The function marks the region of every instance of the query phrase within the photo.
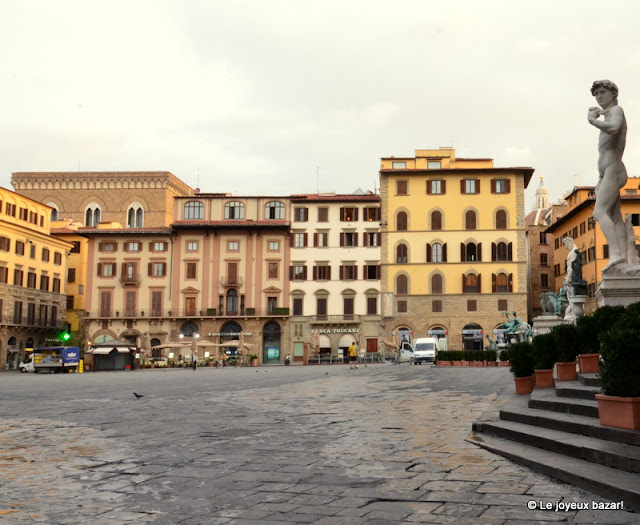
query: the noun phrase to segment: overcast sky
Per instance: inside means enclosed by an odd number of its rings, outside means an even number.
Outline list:
[[[0,185],[10,188],[12,171],[86,171],[167,170],[201,191],[243,194],[284,194],[334,191],[344,193],[377,187],[381,156],[413,156],[415,149],[455,146],[458,157],[491,157],[495,166],[531,166],[536,169],[527,193],[527,212],[542,175],[554,201],[574,185],[596,185],[597,131],[586,121],[587,108],[595,104],[589,90],[593,80],[609,78],[620,87],[619,101],[630,125],[624,159],[630,176],[640,176],[640,3],[636,0],[519,2],[515,1],[345,0],[108,0],[1,0],[0,5]]]

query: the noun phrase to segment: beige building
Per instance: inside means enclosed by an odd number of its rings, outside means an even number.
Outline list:
[[[155,172],[17,172],[12,174],[12,184],[16,192],[52,207],[52,219],[67,219],[89,227],[95,227],[101,222],[117,222],[128,228],[135,228],[167,226],[173,219],[173,198],[177,196],[192,195],[195,191],[171,173],[162,171]]]
[[[382,211],[382,265],[381,280],[385,339],[433,336],[446,339],[448,349],[483,349],[487,336],[497,337],[496,329],[505,319],[505,311],[514,312],[525,319],[527,310],[527,257],[524,230],[524,191],[534,170],[527,167],[495,168],[491,159],[473,159],[457,158],[453,147],[433,150],[416,150],[414,157],[390,157],[381,159],[380,180]]]
[[[0,188],[0,369],[15,369],[24,357],[26,348],[60,345],[60,333],[65,330],[65,313],[66,307],[65,280],[67,268],[67,255],[74,245],[50,235],[50,217],[51,211],[49,207],[4,188]]]
[[[305,342],[311,341],[311,330],[319,330],[319,357],[330,360],[346,354],[346,349],[353,343],[357,343],[362,353],[374,353],[379,351],[380,319],[380,196],[369,193],[359,192],[355,194],[321,194],[295,195],[291,197],[292,215],[291,265],[289,271],[291,283],[291,334],[294,359],[302,360]]]
[[[532,210],[525,218],[526,251],[528,255],[527,260],[528,293],[527,316],[530,324],[534,318],[542,314],[542,309],[540,305],[540,295],[545,292],[554,291],[555,286],[553,272],[554,261],[553,238],[546,231],[551,213],[551,205],[549,201],[549,192],[544,184],[543,177],[540,177],[540,182],[536,194],[536,200]]]

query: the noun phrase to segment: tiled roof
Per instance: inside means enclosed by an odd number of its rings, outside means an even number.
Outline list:
[[[291,198],[292,202],[298,202],[302,201],[309,202],[322,202],[326,201],[341,202],[363,201],[378,202],[380,201],[380,196],[375,194],[367,195],[342,194],[334,195],[310,194],[300,194],[298,195],[292,195]]]
[[[524,172],[524,187],[527,187],[535,169],[531,167],[493,167],[491,168],[462,168],[418,169],[381,169],[379,174],[396,173],[404,173],[408,175],[420,173],[421,174],[460,173],[472,175],[476,174],[481,175],[490,175],[496,172],[507,172],[520,171]]]
[[[248,220],[182,220],[176,221],[171,225],[174,227],[205,227],[228,228],[245,228],[249,227],[272,228],[287,228],[291,225],[290,221],[278,220]]]
[[[133,236],[140,235],[156,235],[160,234],[169,235],[172,233],[172,229],[168,227],[146,228],[115,228],[111,229],[107,228],[82,227],[73,232],[81,235],[85,234],[114,235],[129,235]]]

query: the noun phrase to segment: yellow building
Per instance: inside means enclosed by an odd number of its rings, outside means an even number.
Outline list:
[[[491,159],[457,159],[453,148],[442,148],[435,150],[416,150],[415,157],[381,158],[380,185],[382,217],[382,274],[384,338],[446,337],[448,349],[483,349],[485,336],[494,337],[494,331],[505,319],[505,311],[516,312],[524,319],[527,311],[526,251],[524,233],[524,191],[534,171],[528,167],[495,168]]]
[[[75,345],[81,345],[85,341],[83,320],[85,311],[86,282],[88,267],[88,239],[80,235],[78,231],[82,225],[69,219],[64,220],[51,221],[51,234],[58,238],[71,243],[73,246],[69,252],[66,275],[66,321],[71,331],[72,341]]]
[[[581,253],[583,262],[582,272],[583,278],[588,284],[589,298],[585,304],[585,313],[592,313],[597,307],[595,294],[602,276],[601,271],[609,261],[609,247],[605,237],[599,225],[592,217],[595,204],[595,187],[591,186],[574,187],[566,198],[566,207],[561,215],[546,229],[547,234],[553,234],[555,292],[559,291],[567,273],[566,260],[568,252],[562,241],[567,237],[572,237]],[[620,191],[621,197],[621,211],[623,216],[631,215],[636,241],[636,248],[640,246],[637,242],[640,238],[640,178],[631,177]]]
[[[67,255],[74,245],[50,235],[50,220],[51,208],[6,189],[0,187],[0,369],[15,369],[24,357],[25,349],[59,343],[58,338],[60,331],[65,328],[65,315],[66,303],[65,286]]]

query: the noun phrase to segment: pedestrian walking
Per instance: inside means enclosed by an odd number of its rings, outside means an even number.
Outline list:
[[[350,365],[350,369],[354,369],[354,364],[356,369],[358,368],[357,363],[357,351],[356,347],[354,343],[353,343],[349,346],[348,351],[349,361]]]
[[[196,370],[198,358],[197,354],[194,353],[192,356],[192,366],[194,371]]]

